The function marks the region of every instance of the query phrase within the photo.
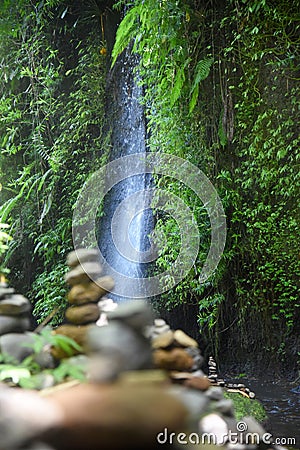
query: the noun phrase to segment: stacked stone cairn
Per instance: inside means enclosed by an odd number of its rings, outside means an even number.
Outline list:
[[[153,352],[153,362],[155,367],[167,371],[171,380],[175,383],[182,384],[185,386],[204,391],[208,389],[211,384],[208,378],[206,377],[201,369],[205,360],[202,355],[197,342],[183,331],[179,329],[172,331],[163,319],[158,318],[154,320],[154,325],[147,330],[148,335],[151,339]]]
[[[65,313],[65,318],[67,323],[56,328],[53,333],[67,336],[71,338],[82,347],[82,352],[85,350],[86,339],[87,333],[90,327],[96,324],[102,313],[101,302],[105,309],[106,302],[103,301],[103,296],[114,287],[114,280],[109,276],[101,276],[102,272],[102,268],[99,262],[99,251],[95,249],[78,249],[68,254],[67,263],[70,269],[64,278],[70,287],[67,297],[69,305]],[[60,360],[69,356],[65,351],[57,347],[52,347],[52,353],[55,358]],[[73,355],[77,353],[82,353],[74,350]]]
[[[255,399],[255,393],[243,384],[241,383],[231,383],[225,382],[223,378],[222,378],[218,375],[217,366],[216,362],[212,356],[209,357],[208,366],[208,378],[213,386],[219,386],[225,388],[229,392],[236,392],[241,394],[242,395],[251,399]]]
[[[8,287],[6,283],[2,282],[0,285],[0,336],[9,333],[21,333],[30,329],[30,317],[31,305],[27,298],[19,294],[15,294],[15,289]]]
[[[112,311],[106,313],[106,322],[100,327],[95,324],[101,313],[98,303],[113,285],[112,278],[101,276],[101,268],[97,260],[97,252],[83,250],[78,254],[70,254],[67,261],[71,271],[65,277],[71,287],[68,297],[70,305],[66,312],[66,319],[70,322],[53,331],[71,337],[85,347],[90,362],[88,382],[50,388],[41,393],[8,387],[0,388],[1,450],[129,450],[144,448],[154,450],[162,447],[177,450],[182,447],[187,450],[208,448],[204,436],[211,436],[208,441],[210,450],[222,447],[226,450],[283,450],[274,444],[266,445],[263,440],[265,429],[250,416],[237,421],[232,401],[224,397],[215,361],[210,357],[208,378],[202,373],[203,359],[197,342],[181,330],[171,330],[163,319],[155,318],[148,301],[135,300],[122,303]],[[11,291],[1,291],[1,302],[15,294]],[[225,439],[231,434],[235,437],[235,443]],[[98,282],[90,281],[91,272]],[[250,434],[256,437],[254,441],[247,439]]]
[[[108,325],[101,327],[91,324],[87,332],[87,346],[89,355],[94,363],[92,376],[89,382],[47,390],[42,394],[15,388],[2,388],[0,394],[1,450],[129,450],[144,448],[154,450],[162,447],[177,450],[182,447],[187,450],[206,448],[204,436],[211,436],[209,449],[218,449],[222,445],[225,450],[283,450],[272,443],[267,447],[262,439],[266,432],[257,421],[248,416],[236,421],[232,400],[224,399],[222,387],[212,386],[203,391],[193,384],[189,385],[184,381],[193,379],[202,364],[199,349],[195,341],[180,330],[171,331],[160,318],[153,323],[152,311],[147,302],[135,300],[120,305],[117,309],[107,314]],[[181,384],[173,383],[174,371],[177,376],[181,371]],[[260,438],[259,442],[246,440],[249,433]],[[225,440],[232,432],[238,445]],[[153,368],[153,360],[158,366],[163,366],[164,370]],[[239,429],[242,422],[247,434]],[[176,362],[173,349],[181,362]]]
[[[0,282],[0,352],[11,361],[18,363],[22,362],[27,356],[34,355],[34,360],[42,368],[54,368],[54,361],[50,352],[50,347],[46,346],[38,353],[34,353],[34,346],[36,333],[30,331],[31,321],[31,304],[27,298],[20,294],[16,294],[14,289],[8,286],[6,282]],[[41,380],[42,387],[49,383],[49,376],[47,381]],[[18,382],[17,377],[14,381]]]
[[[208,362],[208,378],[210,381],[212,385],[217,385],[223,387],[225,386],[225,381],[221,378],[218,376],[217,369],[217,365],[213,357],[211,356],[210,355]]]

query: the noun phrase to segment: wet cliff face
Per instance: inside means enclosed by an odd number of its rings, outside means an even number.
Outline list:
[[[99,226],[99,247],[104,257],[103,265],[106,273],[112,275],[116,281],[116,291],[121,295],[113,297],[117,302],[126,299],[122,293],[122,276],[137,279],[146,277],[147,264],[143,263],[143,254],[150,245],[148,236],[153,228],[153,221],[148,198],[144,198],[147,203],[143,203],[142,195],[138,200],[134,193],[143,192],[151,185],[151,179],[149,175],[142,173],[131,177],[123,179],[112,187],[104,199],[104,215]],[[139,85],[135,71],[138,61],[136,56],[131,54],[129,47],[119,58],[113,68],[109,70],[107,81],[107,101],[106,110],[108,129],[111,144],[110,161],[121,158],[118,167],[119,178],[123,178],[122,174],[127,172],[126,164],[130,164],[123,157],[133,154],[146,152],[146,126],[143,108],[140,102],[142,95],[142,89]],[[112,47],[111,39],[115,36],[111,28],[108,45]],[[110,21],[117,23],[115,15]],[[116,274],[120,273],[120,279]]]

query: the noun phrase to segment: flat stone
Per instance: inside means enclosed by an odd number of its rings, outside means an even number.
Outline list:
[[[72,287],[67,296],[69,303],[72,304],[80,305],[92,302],[98,302],[100,298],[104,295],[109,291],[113,289],[114,285],[113,279],[109,276],[105,276],[96,280],[96,282],[80,283]]]
[[[185,386],[189,388],[198,390],[202,391],[206,391],[211,385],[211,384],[207,377],[191,377],[193,378],[186,379],[183,384]]]
[[[67,309],[65,313],[65,318],[70,322],[77,325],[81,324],[85,324],[93,322],[95,322],[99,319],[100,315],[100,311],[98,305],[94,303],[89,303],[82,306],[76,306],[68,308]]]
[[[183,380],[190,379],[194,377],[206,377],[203,371],[199,370],[192,372],[184,372],[182,371],[178,372],[174,371],[170,372],[169,376],[173,379],[176,380]]]
[[[0,300],[0,314],[7,315],[19,315],[30,311],[31,309],[31,305],[28,299],[23,296],[23,295],[18,294],[14,294],[2,300]]]
[[[185,380],[193,377],[193,376],[191,372],[177,371],[171,371],[169,374],[170,378],[176,380]]]
[[[142,334],[140,334],[123,322],[117,321],[110,321],[108,325],[103,327],[95,327],[90,329],[88,333],[87,350],[92,354],[98,354],[102,356],[106,356],[116,361],[120,371],[142,369],[147,369],[151,367],[152,361],[152,353],[150,343]]]
[[[154,326],[158,328],[163,327],[166,325],[167,325],[164,319],[158,318],[154,320]]]
[[[157,435],[165,428],[175,432],[181,430],[187,420],[188,412],[180,400],[169,394],[164,388],[151,384],[132,384],[123,382],[102,385],[92,384],[82,384],[69,389],[58,391],[48,395],[47,400],[62,412],[64,419],[61,427],[52,432],[47,442],[51,444],[58,450],[79,450],[87,449],[91,450],[108,449],[136,449],[157,447]]]
[[[173,343],[174,339],[174,332],[170,330],[166,332],[161,334],[160,334],[153,339],[152,342],[152,347],[153,349],[164,348],[168,347]]]
[[[193,358],[186,353],[184,349],[174,348],[168,351],[166,350],[158,349],[153,351],[153,360],[155,367],[162,369],[176,371],[186,371],[190,370],[193,366]]]
[[[214,373],[216,374],[209,374],[208,377],[209,379],[216,380],[218,378],[218,374]]]
[[[102,269],[101,265],[97,262],[86,262],[77,266],[69,271],[65,276],[65,280],[69,285],[73,286],[77,284],[84,283],[88,283],[89,281],[97,279],[101,275]]]
[[[99,261],[99,257],[100,255],[99,250],[95,249],[89,249],[81,248],[73,251],[68,254],[66,262],[69,267],[74,267],[82,263],[89,262]]]
[[[2,299],[6,298],[6,296],[14,294],[15,290],[14,288],[8,288],[7,285],[3,285],[1,286],[0,287],[0,299]]]
[[[152,327],[149,334],[150,334],[151,337],[154,338],[159,335],[168,332],[170,329],[171,328],[167,325],[165,325],[165,326],[157,328],[156,327]]]
[[[198,343],[193,339],[181,330],[180,331],[179,329],[174,332],[174,339],[178,345],[179,345],[183,347],[198,347]]]
[[[120,376],[120,382],[124,382],[135,385],[140,384],[155,384],[161,385],[165,384],[169,379],[165,371],[156,369],[152,370],[143,370],[129,371],[123,372]]]
[[[217,367],[217,365],[213,357],[211,355],[209,358],[208,365],[210,366]]]
[[[25,317],[13,316],[6,316],[2,315],[1,317],[0,315],[0,336],[5,335],[3,334],[18,332],[23,332],[29,329],[30,327],[30,322],[29,318]]]
[[[153,311],[150,305],[147,301],[141,300],[131,300],[133,301],[124,302],[120,304],[115,310],[107,313],[108,321],[121,321],[136,330],[142,330],[149,324],[153,323]]]
[[[153,324],[152,329],[153,337],[154,337],[162,333],[164,333],[170,330],[170,326],[162,319],[158,318],[154,320],[154,326]]]

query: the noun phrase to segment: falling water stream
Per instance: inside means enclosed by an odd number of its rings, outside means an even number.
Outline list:
[[[106,263],[105,267],[106,273],[110,274],[110,267],[126,277],[140,279],[146,276],[147,264],[143,260],[143,255],[150,246],[149,235],[153,228],[153,219],[148,196],[142,194],[151,184],[151,177],[144,172],[124,179],[111,188],[104,200],[104,210],[105,214],[100,224],[99,241],[99,247]],[[143,107],[140,102],[143,93],[135,72],[138,62],[137,56],[132,54],[129,47],[119,57],[109,76],[107,89],[108,95],[107,115],[109,119],[111,130],[111,152],[110,157],[111,161],[121,158],[118,170],[125,174],[127,161],[125,157],[133,154],[146,153],[146,126]],[[122,286],[116,286],[119,295],[111,294],[115,301],[123,301]]]

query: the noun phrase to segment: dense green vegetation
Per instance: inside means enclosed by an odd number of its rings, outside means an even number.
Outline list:
[[[30,3],[23,1],[14,2],[6,1],[1,8],[0,36],[1,46],[1,89],[0,110],[1,168],[2,196],[1,221],[10,223],[14,238],[6,255],[4,265],[11,267],[10,282],[20,291],[28,294],[36,306],[34,312],[39,319],[43,319],[57,306],[64,305],[65,284],[63,278],[66,253],[72,249],[71,230],[72,212],[78,193],[89,174],[105,160],[107,149],[103,135],[105,60],[99,51],[102,45],[99,18],[87,11],[90,15],[80,15],[81,4],[69,2],[51,1]],[[88,34],[86,30],[87,17],[90,24]],[[56,315],[56,321],[60,320],[61,315]]]
[[[209,246],[209,221],[203,204],[187,189],[171,179],[163,185],[187,202],[197,218],[202,239],[197,263],[186,279],[158,300],[160,309],[181,304],[199,304],[199,327],[213,353],[224,352],[236,359],[267,355],[274,361],[291,362],[296,366],[299,329],[299,161],[300,157],[298,128],[300,106],[299,87],[299,57],[300,25],[297,1],[228,0],[223,3],[194,0],[134,0],[114,5],[121,10],[129,4],[118,31],[111,61],[132,41],[134,51],[140,55],[139,70],[145,90],[144,102],[149,130],[149,149],[183,157],[199,167],[217,187],[227,214],[228,234],[226,251],[215,275],[204,284],[199,284],[199,274]],[[40,320],[64,298],[64,259],[71,246],[72,209],[80,188],[88,175],[105,161],[108,146],[103,128],[106,61],[104,47],[103,17],[111,14],[108,4],[114,2],[44,1],[27,2],[6,0],[1,8],[0,25],[1,97],[0,101],[1,179],[1,221],[9,223],[13,238],[3,264],[11,268],[10,281],[35,302],[35,313]],[[155,269],[160,272],[171,265],[180,248],[180,238],[174,221],[158,213],[155,236],[162,250]]]

